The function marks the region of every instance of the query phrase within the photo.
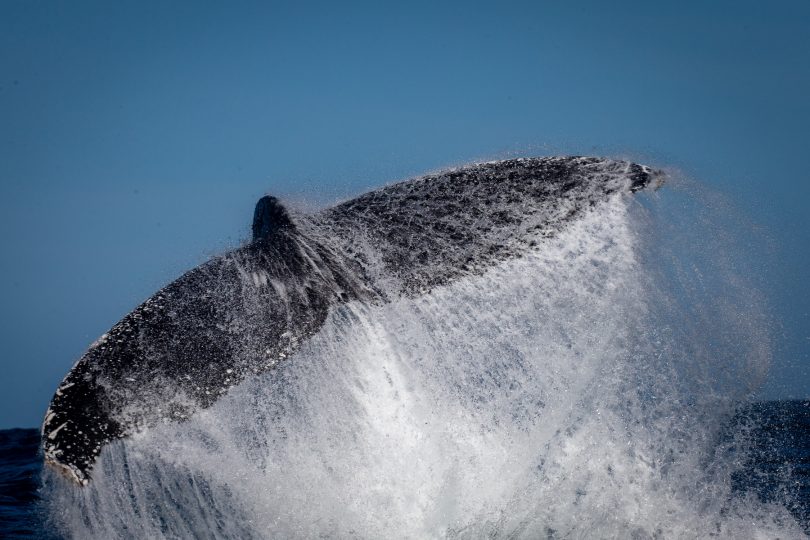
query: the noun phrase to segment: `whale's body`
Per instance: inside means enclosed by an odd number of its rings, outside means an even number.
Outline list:
[[[252,242],[191,270],[152,296],[95,342],[70,371],[55,393],[42,426],[45,460],[81,485],[88,483],[94,463],[105,445],[163,421],[182,421],[197,410],[208,407],[247,376],[269,370],[320,329],[332,308],[348,302],[383,302],[402,295],[417,296],[467,275],[483,273],[494,264],[542,247],[543,238],[555,235],[583,212],[612,196],[635,192],[653,182],[660,174],[646,167],[623,161],[577,157],[515,159],[469,166],[388,186],[312,215],[291,216],[273,197],[265,197],[256,205]]]

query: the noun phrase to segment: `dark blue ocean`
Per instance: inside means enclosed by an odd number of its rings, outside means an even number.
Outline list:
[[[810,401],[759,402],[746,407],[725,427],[728,435],[745,431],[750,445],[745,451],[744,465],[733,477],[733,489],[735,493],[749,493],[766,502],[783,505],[801,524],[810,535]],[[49,528],[40,502],[39,483],[42,461],[39,451],[39,432],[34,429],[0,430],[0,538],[58,538]]]

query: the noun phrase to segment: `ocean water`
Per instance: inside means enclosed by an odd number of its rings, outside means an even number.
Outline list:
[[[4,432],[4,527],[26,534],[82,538],[803,538],[808,531],[808,404],[804,402],[751,403],[770,369],[773,324],[745,223],[711,195],[687,184],[635,197],[616,194],[592,206],[552,236],[543,236],[519,258],[499,263],[481,275],[469,275],[422,295],[375,306],[352,302],[332,310],[322,329],[275,369],[250,378],[186,422],[163,424],[105,447],[94,468],[92,481],[83,489],[38,464],[36,434],[29,431]]]
[[[718,441],[718,447],[730,452],[739,452],[740,469],[732,475],[732,496],[737,497],[755,497],[758,501],[787,509],[806,534],[810,534],[810,402],[804,401],[755,402],[742,407],[725,428],[727,439]],[[60,534],[49,527],[43,507],[40,481],[42,464],[38,430],[30,429],[0,430],[0,538],[61,538]],[[742,429],[747,433],[747,445],[731,449],[726,446]]]

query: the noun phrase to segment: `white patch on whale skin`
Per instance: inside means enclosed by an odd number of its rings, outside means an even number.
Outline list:
[[[107,341],[109,337],[108,333],[104,333],[106,334],[103,334],[96,340],[91,344],[90,348],[94,348],[99,346],[103,344]]]
[[[65,427],[69,422],[67,421],[48,433],[48,438],[52,440],[55,439],[59,431]]]
[[[58,387],[56,394],[58,396],[62,396],[62,391],[67,389],[75,385],[75,383],[67,383]]]

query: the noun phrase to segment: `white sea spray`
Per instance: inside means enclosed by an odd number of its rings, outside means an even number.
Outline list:
[[[372,305],[350,303],[333,310],[321,331],[273,370],[245,381],[215,404],[183,423],[161,426],[104,448],[91,484],[83,489],[51,479],[46,489],[54,525],[75,538],[155,537],[308,538],[790,538],[804,535],[785,510],[732,491],[730,479],[742,460],[720,436],[723,424],[760,384],[770,358],[768,321],[757,291],[730,268],[716,241],[688,236],[714,232],[672,223],[673,214],[651,195],[643,203],[616,193],[552,237],[543,238],[521,258],[502,262],[482,275],[465,277],[421,296]]]

